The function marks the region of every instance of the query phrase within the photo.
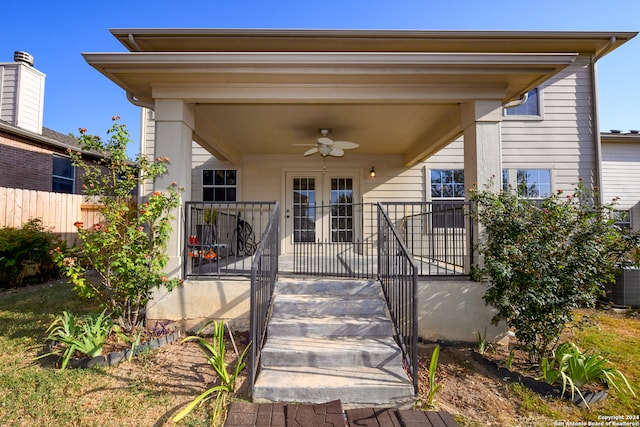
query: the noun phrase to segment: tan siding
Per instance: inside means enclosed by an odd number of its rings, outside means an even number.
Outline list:
[[[529,168],[552,169],[555,189],[571,190],[581,178],[588,183],[594,183],[593,175],[596,159],[595,145],[591,119],[592,115],[591,75],[588,58],[580,57],[576,62],[541,87],[542,93],[544,121],[520,121],[505,119],[502,124],[503,148],[503,167],[508,169]]]
[[[581,178],[588,183],[595,182],[594,171],[596,160],[595,144],[592,130],[591,83],[590,70],[587,58],[579,58],[577,62],[541,87],[544,120],[515,120],[506,117],[502,124],[503,169],[551,169],[554,183],[556,189],[571,190]],[[423,163],[428,181],[430,169],[462,169],[464,165],[463,150],[463,139],[459,138]]]
[[[640,201],[640,144],[622,143],[604,143],[602,146],[603,162],[602,160],[603,188],[603,197],[604,201],[609,201],[615,197],[619,197],[618,207],[622,209],[630,209]]]

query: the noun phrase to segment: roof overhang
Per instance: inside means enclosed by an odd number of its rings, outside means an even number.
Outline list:
[[[282,30],[118,29],[111,32],[132,52],[122,53],[84,53],[86,61],[142,103],[152,104],[159,99],[181,99],[196,105],[195,139],[222,158],[231,148],[238,154],[292,154],[300,152],[295,142],[313,141],[318,127],[332,127],[338,138],[359,142],[361,154],[402,154],[408,166],[433,153],[460,134],[460,104],[478,100],[513,101],[569,66],[580,54],[598,58],[633,37],[635,33],[555,32],[445,32],[395,31]]]

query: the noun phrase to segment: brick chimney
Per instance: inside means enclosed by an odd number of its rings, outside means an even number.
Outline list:
[[[45,74],[33,68],[34,60],[33,55],[17,50],[14,54],[14,62],[6,63],[0,63],[0,119],[13,125],[38,134],[42,134],[44,98],[44,90]]]

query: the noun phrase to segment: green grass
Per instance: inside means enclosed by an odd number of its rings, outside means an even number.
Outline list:
[[[92,306],[77,296],[68,283],[60,282],[0,292],[0,426],[121,426],[164,425],[189,397],[183,397],[179,403],[158,384],[143,377],[129,381],[115,368],[77,369],[58,370],[33,360],[41,350],[46,329],[56,316],[64,309],[79,314],[98,311],[98,307]],[[209,412],[204,408],[193,413],[182,425],[209,426]]]
[[[610,390],[610,397],[583,418],[590,421],[598,421],[597,415],[639,414],[640,410],[640,318],[637,313],[629,312],[614,313],[599,311],[584,311],[579,312],[576,316],[577,321],[574,330],[576,344],[584,351],[592,351],[600,354],[606,358],[618,369],[622,372],[629,381],[636,394],[636,398],[630,397],[630,405],[626,405],[616,394],[616,390]],[[580,322],[582,317],[586,317],[590,322]],[[581,323],[587,323],[585,328]]]
[[[575,314],[575,320],[567,329],[561,341],[570,340],[576,343],[582,351],[601,355],[606,358],[625,375],[636,393],[636,397],[629,396],[630,404],[626,404],[616,394],[616,390],[610,390],[608,398],[590,405],[590,409],[581,408],[560,399],[545,399],[520,384],[509,386],[513,396],[518,403],[521,413],[536,416],[541,416],[548,420],[581,422],[600,421],[602,415],[637,415],[640,410],[640,318],[637,314],[631,315],[614,311],[578,310]]]

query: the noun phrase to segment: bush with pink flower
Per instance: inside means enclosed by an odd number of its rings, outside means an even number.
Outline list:
[[[164,271],[168,260],[166,249],[171,229],[172,212],[179,206],[182,188],[173,182],[165,191],[155,191],[138,204],[136,194],[144,181],[152,181],[167,172],[169,157],[159,157],[153,161],[140,154],[133,162],[126,156],[126,147],[131,141],[125,125],[119,123],[116,115],[108,132],[109,137],[105,142],[96,136],[88,134],[86,129],[80,128],[80,134],[77,138],[83,150],[99,153],[102,157],[100,164],[85,163],[79,152],[70,152],[74,165],[82,170],[84,194],[94,202],[100,204],[102,220],[95,224],[75,223],[81,245],[69,253],[54,249],[55,258],[80,295],[97,301],[117,318],[124,329],[130,331],[141,325],[145,316],[145,307],[154,288],[161,287],[171,290],[180,282],[176,279],[170,279]],[[89,279],[91,270],[97,272],[98,279]]]

